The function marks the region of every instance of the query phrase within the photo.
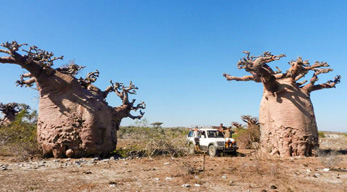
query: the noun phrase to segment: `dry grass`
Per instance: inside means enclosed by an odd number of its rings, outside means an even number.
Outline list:
[[[239,147],[245,149],[257,149],[258,147],[257,143],[260,141],[260,127],[256,125],[252,126],[251,126],[247,129],[239,129],[235,135],[234,137],[237,142]]]
[[[123,127],[118,131],[119,143],[116,153],[121,154],[122,157],[133,157],[135,156],[130,154],[139,154],[139,157],[144,157],[165,156],[176,157],[187,156],[187,148],[185,142],[185,138],[187,133],[187,129],[181,128],[150,128],[128,127]]]
[[[318,151],[318,153],[317,155],[322,165],[326,167],[326,168],[330,168],[330,169],[335,167],[343,160],[341,156],[339,156],[339,153],[335,151]]]

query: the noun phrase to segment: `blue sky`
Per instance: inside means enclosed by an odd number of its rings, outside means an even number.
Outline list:
[[[343,118],[347,118],[346,105],[347,91],[344,79],[347,75],[347,65],[345,59],[347,51],[347,24],[347,1],[217,1],[192,0],[92,1],[58,1],[2,0],[0,4],[0,42],[15,40],[22,43],[28,43],[53,52],[59,56],[64,54],[64,60],[55,63],[56,68],[74,59],[77,64],[88,66],[79,74],[83,76],[97,68],[100,72],[100,77],[95,85],[102,89],[106,88],[111,80],[125,83],[132,81],[139,87],[138,94],[133,98],[147,102],[145,118],[150,122],[161,121],[166,126],[217,125],[221,123],[229,125],[231,121],[241,121],[240,116],[244,114],[258,116],[259,106],[262,94],[262,85],[254,82],[227,82],[222,75],[224,72],[237,76],[248,75],[245,71],[237,70],[236,63],[243,55],[242,51],[247,50],[257,56],[267,50],[275,54],[285,53],[287,57],[270,65],[279,66],[283,71],[288,68],[287,62],[300,56],[311,61],[326,61],[335,69],[332,73],[320,75],[320,82],[325,82],[338,74],[342,75],[342,82],[335,88],[312,92],[311,97],[315,110],[319,130],[347,131]],[[32,89],[15,87],[15,82],[24,70],[17,66],[0,64],[1,102],[21,102],[29,104],[35,109],[38,105],[38,93]],[[114,107],[120,104],[120,100],[114,95],[110,95],[107,102]],[[121,125],[134,124],[133,120],[125,119]]]

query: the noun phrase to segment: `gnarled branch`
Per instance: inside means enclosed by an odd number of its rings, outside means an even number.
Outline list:
[[[136,119],[140,119],[144,116],[145,112],[142,112],[140,109],[140,115],[136,116],[133,116],[133,115],[129,113],[129,118],[134,119],[132,120]]]
[[[127,105],[132,103],[129,102],[129,94],[136,94],[136,90],[138,89],[130,80],[130,82],[129,86],[125,86],[121,83],[117,83],[113,84],[111,81],[111,83],[115,92],[122,100],[123,105]]]
[[[327,68],[323,69],[314,69],[315,72],[310,80],[310,81],[307,85],[303,86],[303,89],[309,92],[311,92],[313,87],[314,87],[315,82],[319,81],[318,80],[318,75],[322,73],[327,73],[331,71],[333,71],[333,69]]]
[[[36,46],[31,46],[28,51],[26,50],[22,50],[27,53],[27,58],[28,56],[26,63],[30,63],[33,61],[35,61],[40,64],[43,68],[52,66],[54,61],[57,60],[62,60],[63,58],[63,56],[57,57],[53,57],[54,55],[54,53],[50,52],[40,49]]]
[[[291,65],[291,66],[287,73],[286,77],[291,77],[295,80],[293,81],[297,81],[306,75],[310,70],[314,70],[323,67],[329,67],[329,65],[325,62],[319,62],[317,61],[312,65],[311,66],[308,60],[303,61],[301,57],[299,57],[296,61],[292,61],[288,63]]]
[[[138,104],[136,104],[138,105],[134,107],[133,105],[132,110],[137,111],[135,110],[141,109],[145,109],[146,107],[146,105],[143,101],[141,102]],[[135,98],[132,102],[132,105],[135,101]]]
[[[81,66],[74,63],[74,61],[70,61],[70,64],[69,65],[60,67],[56,69],[58,71],[65,74],[69,74],[74,77],[75,76],[79,73],[78,72],[84,68],[85,68],[85,66]]]
[[[232,76],[228,74],[224,73],[223,76],[229,81],[233,81],[231,80],[238,81],[255,81],[255,80],[254,76],[246,76],[240,77]]]
[[[54,57],[54,53],[46,51],[39,49],[35,46],[33,46],[29,47],[29,50],[21,50],[26,53],[22,55],[18,53],[20,47],[21,47],[28,44],[20,44],[15,41],[11,41],[13,42],[10,42],[2,43],[1,46],[7,49],[5,50],[1,49],[0,52],[8,54],[10,56],[6,56],[0,57],[0,63],[2,63],[17,64],[26,69],[34,75],[32,76],[36,76],[40,75],[43,70],[49,75],[53,74],[54,70],[49,66],[52,66],[54,61],[59,59],[63,59],[63,56],[59,57]]]
[[[249,71],[253,71],[257,73],[259,72],[259,68],[263,67],[264,64],[277,60],[278,60],[283,57],[285,57],[284,53],[276,56],[277,55],[272,55],[271,52],[264,52],[263,55],[257,56],[250,56],[250,52],[246,51],[243,52],[246,54],[246,57],[242,58],[237,64],[239,69],[244,69],[249,72]],[[274,72],[271,69],[272,73]]]
[[[341,76],[339,75],[335,77],[334,80],[330,80],[325,83],[316,85],[313,86],[311,90],[312,91],[320,90],[326,88],[335,88],[335,85],[339,83],[340,83]]]
[[[99,76],[99,72],[97,69],[95,72],[91,72],[87,74],[86,78],[82,78],[82,77],[78,79],[78,82],[83,86],[86,88],[90,85],[96,81]]]
[[[17,80],[16,82],[17,86],[23,87],[24,86],[28,87],[32,87],[35,82],[36,84],[36,78],[31,75],[33,74],[29,73],[25,73],[27,74],[23,74],[20,76],[20,80]],[[30,78],[28,79],[24,80],[26,79],[24,78]]]
[[[271,52],[264,52],[263,55],[257,56],[250,56],[250,52],[246,51],[243,52],[247,55],[243,58],[237,63],[239,69],[244,69],[252,74],[252,76],[237,77],[228,75],[229,74],[223,74],[223,75],[227,80],[244,81],[248,81],[253,80],[256,82],[262,82],[267,90],[273,93],[279,90],[279,84],[276,80],[276,78],[282,78],[283,74],[279,73],[282,71],[278,68],[277,67],[278,71],[276,73],[266,64],[286,56],[284,54],[276,55],[272,55]]]
[[[119,110],[122,109],[121,111],[123,111],[124,115],[124,117],[129,117],[133,119],[141,119],[145,113],[141,111],[141,109],[146,109],[146,104],[143,102],[141,102],[135,106],[134,105],[136,100],[134,98],[130,103],[129,100],[129,94],[136,94],[136,90],[138,89],[130,80],[130,82],[129,86],[125,86],[121,83],[114,83],[111,81],[110,80],[111,86],[106,89],[105,91],[110,92],[112,89],[116,94],[117,96],[121,98],[122,102],[122,106],[116,108]],[[140,115],[136,116],[133,116],[131,113],[130,115],[130,111],[137,111],[139,108],[140,110]]]

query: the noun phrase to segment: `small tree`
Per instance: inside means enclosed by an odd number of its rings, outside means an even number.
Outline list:
[[[237,140],[238,144],[241,148],[255,148],[254,143],[258,143],[260,139],[260,129],[259,125],[258,118],[250,116],[251,115],[242,115],[241,118],[246,124],[247,122],[247,129],[243,128],[245,127],[238,123],[232,123],[239,126],[236,133],[235,138]]]
[[[160,128],[163,123],[164,122],[155,122],[150,124],[155,128]]]
[[[28,109],[30,109],[30,107],[29,106],[25,104],[21,104],[13,102],[14,103],[8,103],[6,104],[0,103],[0,113],[1,111],[4,115],[3,119],[0,119],[0,125],[7,125],[15,121],[16,115],[22,111],[24,110],[26,114],[27,112],[28,114]]]

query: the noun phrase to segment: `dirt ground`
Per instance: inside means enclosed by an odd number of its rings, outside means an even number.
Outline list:
[[[337,191],[347,191],[347,157],[346,150],[340,147],[347,147],[345,140],[340,146],[335,146],[334,152],[338,150],[341,154],[316,157],[288,158],[270,157],[262,157],[253,150],[239,150],[240,154],[236,157],[229,156],[212,158],[206,155],[205,160],[205,170],[202,170],[204,154],[176,158],[166,157],[123,159],[97,159],[93,158],[73,159],[44,159],[27,162],[16,162],[10,157],[0,157],[0,191],[265,191]],[[329,141],[337,138],[328,138],[322,142],[332,145]],[[324,144],[323,148],[329,149],[329,146]]]

